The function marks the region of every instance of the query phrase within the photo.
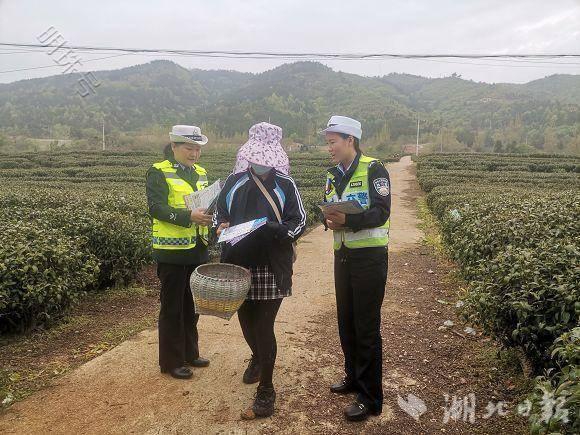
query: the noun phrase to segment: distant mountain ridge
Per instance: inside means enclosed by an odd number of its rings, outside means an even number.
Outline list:
[[[499,143],[527,143],[539,149],[562,150],[576,146],[580,136],[580,75],[555,75],[523,84],[488,84],[464,80],[457,76],[433,79],[405,74],[391,74],[381,77],[366,77],[335,71],[317,62],[299,62],[286,64],[260,74],[241,73],[237,71],[186,69],[170,61],[158,60],[149,63],[116,70],[94,72],[100,83],[95,94],[82,99],[75,92],[78,74],[60,75],[0,85],[0,130],[9,135],[22,134],[38,137],[49,137],[51,125],[65,126],[71,138],[85,138],[94,136],[103,112],[109,129],[123,132],[138,131],[153,127],[189,122],[197,122],[216,135],[227,137],[246,132],[251,123],[268,119],[283,126],[286,135],[299,142],[315,142],[317,132],[331,114],[346,114],[363,121],[365,140],[375,144],[412,138],[415,132],[417,115],[421,118],[423,132],[434,137],[443,129],[466,146],[479,145],[490,148]]]

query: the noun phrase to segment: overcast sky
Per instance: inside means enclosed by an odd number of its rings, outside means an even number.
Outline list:
[[[329,52],[456,53],[580,53],[580,0],[423,0],[377,1],[249,0],[162,1],[112,0],[87,1],[59,0],[0,0],[0,42],[38,43],[37,37],[52,26],[72,45],[154,48]],[[486,60],[472,61],[480,65],[464,65],[468,61],[384,60],[323,62],[334,69],[365,75],[383,75],[392,72],[402,72],[432,77],[441,77],[456,72],[469,79],[490,82],[525,82],[556,73],[580,74],[580,58],[559,65],[505,62],[500,66],[488,65],[500,63]],[[172,59],[187,68],[226,69],[254,72],[267,70],[287,61],[273,60],[212,59],[134,55],[88,62],[107,54],[78,53],[80,60],[86,62],[80,71],[115,69],[160,58]],[[57,74],[64,70],[45,52],[10,54],[0,47],[0,83]],[[3,71],[53,65],[51,68],[7,73]]]

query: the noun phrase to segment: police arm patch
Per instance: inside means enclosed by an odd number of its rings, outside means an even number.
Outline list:
[[[384,196],[388,196],[390,192],[390,187],[389,180],[386,178],[378,178],[373,181],[373,184],[375,189],[379,195]]]

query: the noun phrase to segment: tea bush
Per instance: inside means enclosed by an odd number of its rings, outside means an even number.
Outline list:
[[[145,193],[145,173],[152,163],[164,159],[160,156],[148,152],[70,152],[0,155],[0,218],[8,230],[4,232],[0,252],[3,282],[0,288],[0,332],[16,331],[46,323],[63,312],[81,293],[130,282],[151,259],[151,223],[148,215]],[[318,202],[322,200],[328,156],[319,154],[293,154],[291,158],[293,176],[301,193],[310,226],[319,220]],[[233,167],[236,153],[213,151],[203,155],[200,164],[207,169],[210,183],[219,178],[225,179]],[[20,256],[12,256],[17,246],[21,249]],[[34,238],[40,238],[35,251]],[[57,253],[62,253],[56,262]]]
[[[78,298],[82,291],[96,284],[99,271],[99,263],[93,255],[79,248],[77,241],[28,222],[4,223],[0,238],[0,312],[0,332],[11,331],[21,331],[29,327],[48,324],[64,312],[67,307]]]
[[[536,374],[546,373],[537,379],[536,393],[531,397],[535,407],[530,417],[533,433],[549,433],[556,430],[577,434],[579,397],[577,359],[580,354],[580,341],[576,339],[580,316],[580,159],[576,157],[475,155],[455,154],[422,157],[418,163],[418,181],[427,194],[427,204],[440,223],[444,243],[450,255],[457,263],[468,284],[463,311],[464,316],[506,345],[521,348],[532,364]],[[559,414],[547,420],[537,413],[540,399],[560,397],[568,407],[567,421]],[[574,362],[562,362],[562,345],[565,341],[566,354],[575,356]]]

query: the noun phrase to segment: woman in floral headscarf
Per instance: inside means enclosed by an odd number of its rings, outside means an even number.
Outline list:
[[[241,415],[246,419],[271,416],[274,410],[275,394],[272,378],[277,349],[274,331],[274,322],[283,298],[291,295],[293,264],[293,243],[305,230],[306,216],[299,192],[294,181],[289,175],[289,160],[281,144],[282,128],[263,122],[250,127],[248,141],[239,150],[234,171],[228,178],[220,194],[213,222],[218,234],[227,227],[267,216],[267,224],[234,245],[225,244],[222,248],[222,261],[249,268],[252,278],[252,285],[246,300],[237,313],[245,339],[253,355],[243,376],[243,382],[248,384],[259,383],[253,405]]]

